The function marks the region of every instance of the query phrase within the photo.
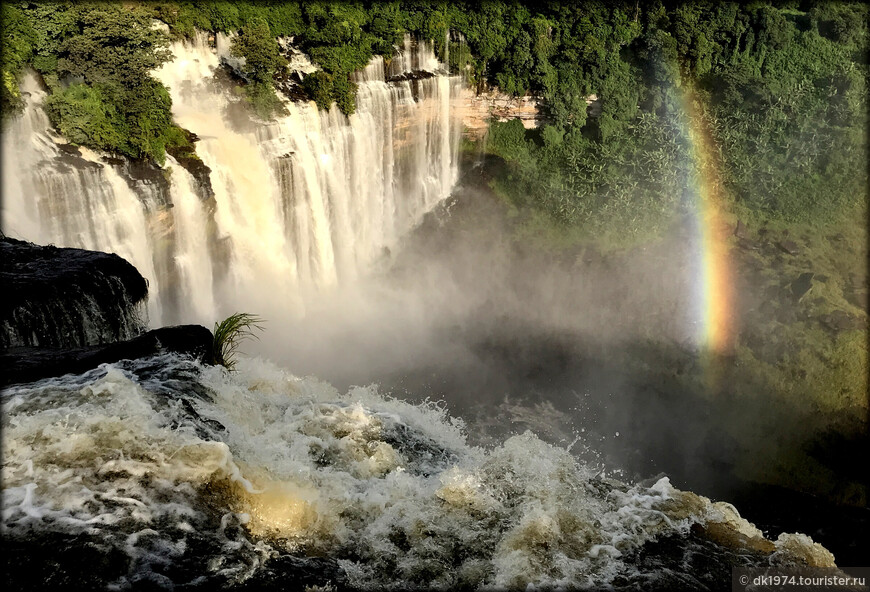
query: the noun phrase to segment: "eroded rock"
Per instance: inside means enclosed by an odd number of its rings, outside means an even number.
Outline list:
[[[777,242],[777,246],[784,252],[788,254],[793,256],[799,254],[800,252],[799,246],[793,241],[789,240],[785,240]]]
[[[117,255],[79,249],[42,246],[4,237],[0,241],[0,278],[5,292],[0,311],[0,347],[6,348],[19,346],[44,347],[82,347],[133,338],[145,329],[139,311],[147,295],[147,282],[134,266]]]
[[[169,352],[190,356],[204,363],[213,363],[213,337],[211,331],[199,325],[183,325],[156,329],[129,340],[110,344],[67,349],[24,347],[10,348],[0,353],[0,363],[4,370],[0,377],[0,387],[74,373],[83,373],[105,363],[112,363],[125,359],[136,359]]]
[[[790,289],[795,301],[800,302],[809,292],[812,288],[815,274],[808,272],[803,273],[795,280],[790,285]]]

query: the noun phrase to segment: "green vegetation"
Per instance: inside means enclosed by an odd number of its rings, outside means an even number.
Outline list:
[[[82,82],[93,90],[68,93],[55,113],[95,113],[100,129],[82,130],[79,122],[54,122],[100,144],[115,135],[142,132],[137,140],[114,148],[122,154],[159,160],[173,135],[163,115],[162,96],[147,72],[167,60],[167,35],[149,25],[152,17],[169,24],[169,38],[190,37],[198,30],[238,33],[232,49],[250,68],[246,95],[258,116],[268,117],[281,109],[273,83],[283,64],[275,38],[289,35],[323,70],[307,78],[303,87],[320,108],[327,108],[334,101],[345,114],[354,112],[356,89],[349,76],[378,53],[389,59],[405,31],[433,41],[439,56],[480,86],[494,85],[511,94],[538,93],[543,99],[549,122],[541,132],[525,134],[525,150],[499,145],[499,136],[516,143],[513,135],[495,132],[491,148],[497,154],[514,151],[511,164],[522,176],[505,195],[521,206],[544,211],[557,223],[571,226],[590,219],[583,237],[596,234],[602,225],[633,217],[621,211],[628,187],[643,187],[668,166],[665,153],[646,165],[626,165],[624,160],[666,138],[668,159],[688,162],[685,138],[680,138],[682,87],[687,82],[700,87],[704,116],[718,133],[733,197],[768,215],[795,220],[815,219],[851,200],[866,179],[854,165],[866,144],[867,8],[863,3],[798,1],[748,4],[659,2],[605,4],[597,2],[537,4],[509,1],[424,2],[417,0],[292,2],[241,0],[177,2],[3,3],[3,113],[21,103],[15,79],[27,63],[40,72],[52,90]],[[643,199],[651,209],[640,217],[656,221],[683,201]],[[138,95],[158,100],[153,110],[126,108]],[[586,97],[596,94],[601,113],[588,117]],[[614,145],[627,145],[615,155],[606,153]],[[649,196],[669,184],[667,180],[648,191]],[[465,45],[449,32],[462,33]]]
[[[677,209],[691,171],[686,137],[679,127],[652,114],[644,114],[621,134],[620,141],[600,143],[586,137],[576,129],[562,130],[554,126],[547,126],[537,135],[526,131],[518,120],[492,124],[488,144],[489,151],[505,159],[510,165],[506,177],[495,179],[495,189],[524,211],[545,213],[550,222],[543,220],[545,226],[554,226],[568,232],[579,241],[594,242],[601,247],[609,245],[620,246],[655,236],[668,228]],[[542,221],[540,217],[527,216],[528,222],[537,225]]]
[[[250,72],[251,82],[245,89],[249,100],[260,117],[267,118],[280,108],[280,101],[275,93],[272,82],[280,67],[286,64],[280,53],[267,23],[263,18],[255,17],[247,24],[243,26],[238,36],[233,39],[231,50],[232,54],[245,59],[245,67]]]
[[[215,362],[231,371],[234,370],[236,362],[235,358],[241,342],[247,339],[257,338],[254,330],[262,331],[264,321],[258,316],[246,313],[235,313],[219,323],[215,323],[213,331],[214,339],[213,351]]]
[[[859,442],[866,437],[868,414],[868,355],[866,304],[861,304],[861,292],[866,300],[866,263],[867,251],[866,206],[842,209],[838,220],[822,225],[811,222],[773,222],[746,233],[759,249],[733,249],[732,254],[744,282],[754,287],[752,298],[762,298],[754,307],[744,306],[740,313],[742,328],[739,345],[726,381],[731,397],[728,404],[738,407],[764,396],[774,411],[750,426],[734,427],[736,437],[745,441],[750,437],[761,444],[756,454],[743,458],[735,471],[744,477],[806,491],[847,504],[866,505],[869,493],[856,472],[837,470],[838,442]],[[806,271],[814,274],[809,292],[799,300],[794,297],[791,284]],[[790,239],[801,247],[794,256],[784,253],[775,243]],[[830,319],[838,317],[848,320],[839,325]],[[792,416],[788,426],[781,423],[786,415]]]
[[[820,223],[838,220],[841,212],[863,201],[867,184],[867,6],[860,3],[806,3],[802,11],[792,5],[673,3],[607,7],[593,3],[534,13],[515,4],[503,4],[499,15],[511,27],[480,26],[467,33],[472,55],[490,56],[483,71],[488,81],[510,91],[535,91],[544,98],[550,121],[542,130],[523,132],[513,123],[493,124],[487,150],[508,160],[509,177],[497,181],[498,192],[524,211],[531,224],[542,214],[580,241],[602,242],[602,234],[618,229],[620,239],[615,243],[604,235],[603,243],[626,247],[666,228],[665,218],[677,216],[692,206],[695,196],[686,190],[694,156],[687,132],[690,125],[702,125],[713,130],[728,201],[722,205],[760,223],[766,220]],[[686,116],[687,85],[697,89],[697,110],[704,122],[693,122]],[[601,115],[588,116],[584,97],[596,94]]]
[[[2,101],[2,113],[4,117],[12,110],[21,106],[21,95],[17,81],[17,77],[25,64],[29,63],[33,57],[33,51],[36,38],[36,34],[30,22],[19,8],[9,3],[1,3],[0,8],[0,18],[2,18],[2,87],[0,87],[0,101]]]
[[[119,4],[21,3],[20,7],[4,3],[3,113],[8,113],[20,104],[16,78],[28,63],[40,74],[51,92],[46,107],[52,123],[72,142],[136,158],[164,162],[166,148],[184,143],[184,133],[172,123],[171,102],[167,89],[149,74],[170,58],[167,35],[151,27],[150,13],[140,8],[127,9]]]
[[[249,39],[257,41],[236,45],[235,54],[245,58],[249,65],[263,57],[267,60],[259,64],[274,65],[271,54],[277,54],[276,37],[293,36],[297,45],[323,69],[305,82],[304,88],[321,109],[328,109],[333,100],[346,115],[355,112],[356,85],[350,79],[351,73],[364,67],[375,54],[390,57],[406,29],[404,15],[398,2],[292,2],[243,0],[239,1],[207,2],[184,1],[150,4],[154,15],[169,24],[172,37],[180,38],[191,37],[197,29],[230,33],[248,30]],[[278,109],[278,104],[270,98],[274,95],[273,80],[265,75],[251,83],[256,88],[246,91],[260,116],[268,116]],[[259,71],[266,74],[269,68]]]

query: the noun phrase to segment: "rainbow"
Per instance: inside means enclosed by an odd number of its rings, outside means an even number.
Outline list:
[[[733,267],[729,252],[729,237],[733,227],[725,217],[720,161],[716,145],[708,121],[700,112],[698,95],[691,83],[685,82],[681,90],[685,121],[694,168],[694,174],[691,183],[696,200],[695,209],[699,259],[696,301],[699,309],[696,313],[696,324],[698,328],[697,343],[714,355],[727,355],[733,352],[735,344],[734,317],[734,280]]]

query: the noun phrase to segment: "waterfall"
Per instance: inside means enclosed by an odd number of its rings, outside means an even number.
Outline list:
[[[197,154],[209,168],[213,192],[205,192],[193,176],[169,156],[165,167],[132,174],[133,164],[85,149],[73,150],[52,130],[42,104],[46,95],[32,72],[24,80],[26,111],[3,131],[3,229],[8,235],[40,243],[115,252],[132,262],[150,282],[149,315],[153,324],[185,322],[210,323],[218,317],[240,310],[251,310],[273,319],[303,314],[306,300],[355,278],[396,245],[400,237],[421,221],[423,215],[448,195],[458,175],[458,149],[462,124],[453,107],[464,88],[460,77],[450,77],[429,46],[407,38],[398,55],[387,63],[379,56],[353,78],[358,85],[357,111],[348,118],[335,107],[319,112],[313,103],[284,100],[286,113],[269,122],[251,117],[228,74],[219,67],[228,53],[229,38],[219,35],[214,49],[202,33],[190,42],[172,44],[173,60],[154,73],[171,91],[175,122],[198,135]]]
[[[46,95],[32,72],[25,75],[21,86],[27,102],[24,113],[10,123],[3,136],[3,197],[2,212],[3,232],[9,236],[43,244],[113,252],[133,263],[150,283],[149,290],[155,303],[150,303],[148,311],[151,321],[161,323],[160,311],[156,303],[161,297],[152,257],[154,249],[153,238],[146,230],[148,223],[147,206],[156,207],[155,187],[142,184],[135,195],[115,168],[102,163],[96,153],[82,148],[80,156],[64,151],[59,138],[53,131],[42,105]]]

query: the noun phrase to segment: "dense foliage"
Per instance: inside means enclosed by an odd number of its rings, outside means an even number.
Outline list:
[[[39,73],[51,92],[46,105],[51,122],[72,142],[126,155],[133,158],[163,161],[166,147],[186,143],[184,135],[172,122],[170,97],[165,87],[149,74],[170,58],[167,35],[152,27],[150,12],[142,9],[126,9],[119,4],[23,3],[19,6],[4,3],[4,81],[13,80],[27,62]],[[4,112],[19,102],[17,84],[4,84]]]
[[[630,237],[635,231],[650,232],[694,198],[686,181],[692,159],[688,117],[685,100],[697,100],[703,126],[713,129],[727,189],[745,215],[804,222],[830,220],[864,200],[867,181],[867,6],[862,3],[658,3],[558,5],[536,10],[515,3],[492,3],[480,12],[457,15],[450,25],[465,32],[472,57],[471,72],[511,93],[532,92],[544,97],[549,122],[540,132],[526,132],[520,140],[517,124],[494,124],[487,149],[509,160],[512,177],[501,189],[517,203],[546,212],[552,220],[596,236],[610,228]],[[597,116],[589,117],[584,98],[596,95]]]
[[[253,17],[251,21],[243,26],[238,36],[233,39],[231,50],[232,54],[245,59],[245,68],[250,74],[250,83],[246,88],[247,94],[258,115],[267,119],[273,112],[280,108],[280,102],[272,85],[275,76],[281,67],[285,65],[285,61],[280,53],[266,21],[260,17]]]
[[[355,2],[333,1],[292,2],[270,1],[246,1],[206,2],[187,1],[151,4],[154,15],[169,24],[173,36],[181,38],[192,36],[196,29],[235,33],[256,22],[269,28],[272,48],[277,51],[275,37],[293,37],[297,44],[323,69],[305,82],[304,87],[320,108],[327,109],[334,101],[346,115],[355,111],[356,86],[351,79],[351,73],[364,67],[374,55],[391,56],[406,28],[399,2]],[[248,58],[248,52],[260,53],[270,51],[264,42],[238,48],[238,55]],[[259,113],[266,116],[278,106],[273,101],[253,100]],[[254,82],[259,88],[254,91],[262,96],[271,95],[272,81],[264,79]]]
[[[356,89],[350,74],[366,65],[375,53],[389,58],[406,32],[432,40],[439,55],[481,88],[490,85],[512,94],[534,93],[542,98],[547,122],[540,130],[524,132],[516,123],[494,124],[486,148],[508,161],[507,174],[499,179],[501,191],[517,205],[546,215],[551,221],[596,236],[613,231],[625,238],[659,230],[693,198],[686,193],[692,160],[685,104],[691,86],[704,126],[713,131],[729,193],[748,214],[798,221],[823,220],[861,199],[866,181],[867,6],[863,3],[798,1],[744,4],[707,2],[537,3],[502,1],[425,2],[421,0],[284,2],[244,0],[217,1],[181,0],[173,2],[94,3],[36,2],[3,3],[3,112],[21,103],[16,79],[28,63],[39,72],[52,92],[48,107],[53,123],[72,141],[140,158],[162,160],[164,148],[185,138],[171,123],[169,94],[148,72],[168,59],[167,40],[192,36],[197,29],[234,33],[233,54],[246,59],[246,95],[261,118],[281,110],[274,83],[284,68],[276,37],[291,37],[322,69],[304,78],[303,89],[324,110],[334,103],[346,114],[354,112]],[[169,25],[168,34],[150,25],[153,17]]]

